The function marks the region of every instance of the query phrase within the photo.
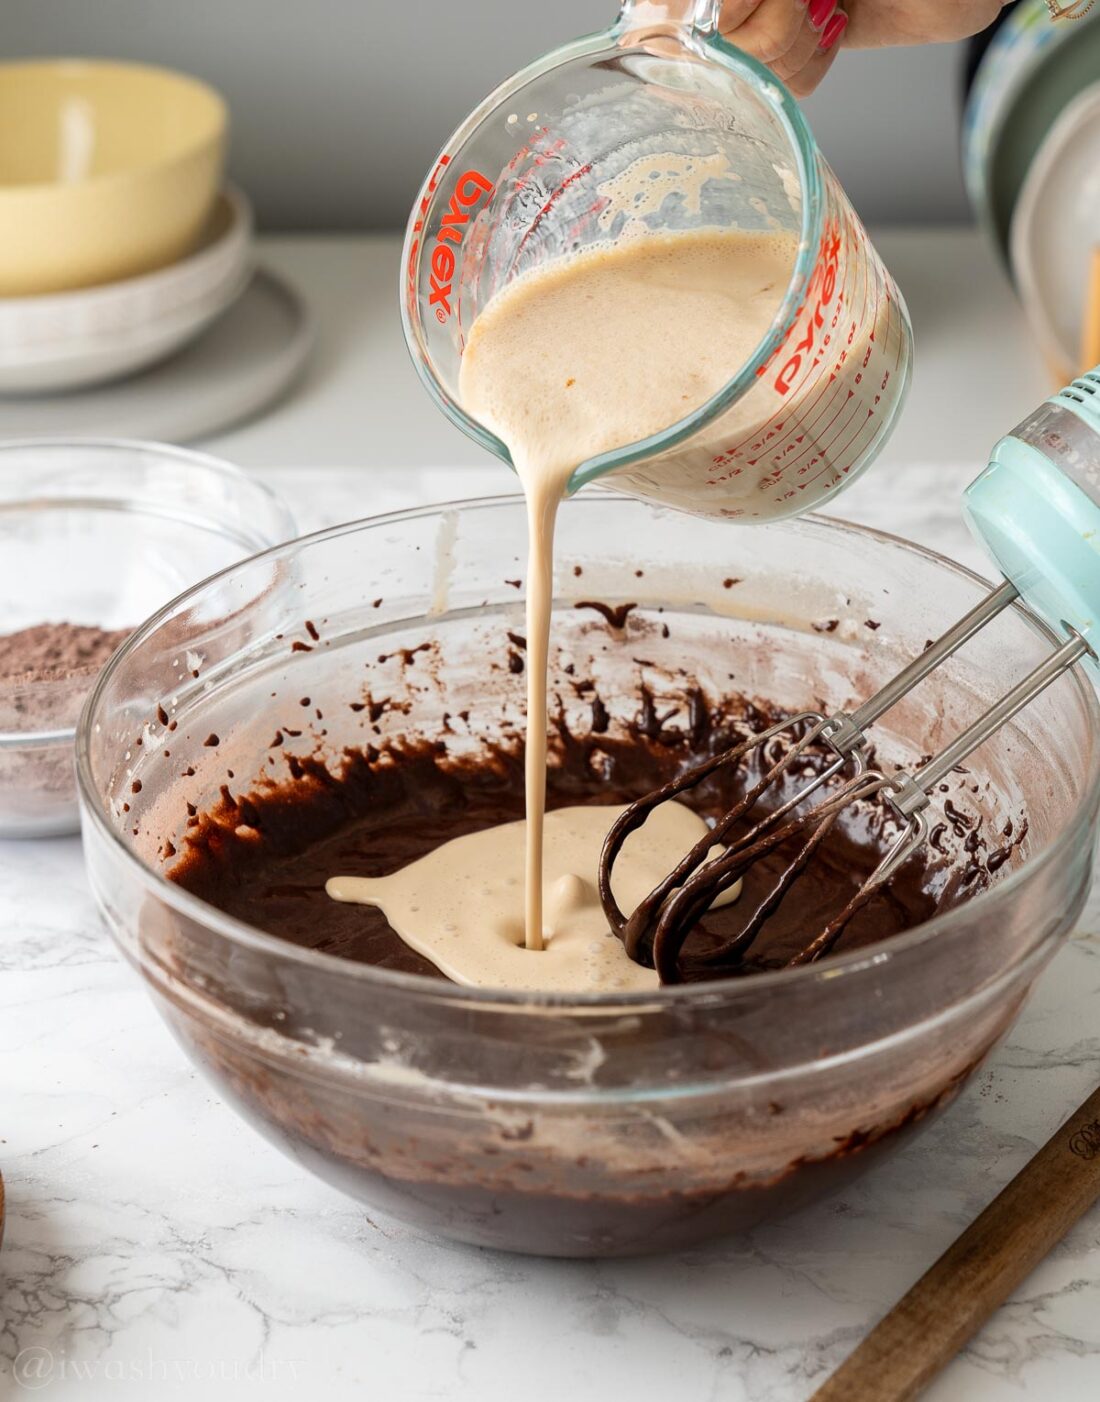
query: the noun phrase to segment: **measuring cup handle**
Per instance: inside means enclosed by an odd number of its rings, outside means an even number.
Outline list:
[[[722,0],[622,0],[619,13],[618,30],[635,38],[651,33],[667,32],[680,28],[688,28],[702,35],[712,35],[717,33]]]

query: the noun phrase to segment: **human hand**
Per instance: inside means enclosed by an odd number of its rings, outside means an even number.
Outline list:
[[[828,71],[840,48],[864,48],[944,42],[965,38],[984,29],[996,18],[1005,0],[846,0],[842,6],[835,0],[722,0],[719,29],[729,41],[766,64],[799,97],[812,92]]]
[[[846,9],[834,0],[722,0],[719,27],[723,37],[770,68],[796,96],[806,96],[816,88],[835,59],[849,22]]]
[[[849,21],[844,38],[845,47],[863,48],[947,42],[963,39],[978,33],[993,23],[1006,0],[848,0]]]

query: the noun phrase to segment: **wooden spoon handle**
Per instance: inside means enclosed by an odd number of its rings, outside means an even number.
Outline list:
[[[815,1392],[809,1402],[905,1402],[915,1396],[986,1321],[1100,1195],[1100,1091],[1099,1087],[873,1330],[837,1371]]]

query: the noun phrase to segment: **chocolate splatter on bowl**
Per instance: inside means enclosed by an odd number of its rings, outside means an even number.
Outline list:
[[[1100,789],[1097,700],[1082,682],[1066,676],[947,780],[933,861],[948,878],[979,873],[912,928],[809,966],[627,995],[541,996],[466,989],[421,973],[385,968],[271,933],[259,909],[227,911],[170,878],[189,857],[188,836],[213,840],[216,815],[242,855],[277,836],[281,805],[310,793],[336,832],[348,815],[336,775],[353,762],[382,784],[397,750],[413,748],[459,770],[521,738],[525,679],[508,665],[523,606],[509,582],[524,528],[522,504],[511,500],[408,513],[319,534],[239,566],[182,598],[108,665],[84,714],[77,751],[88,876],[112,932],[183,1045],[243,1115],[301,1163],[371,1206],[423,1229],[488,1246],[581,1257],[654,1251],[712,1239],[833,1191],[951,1101],[1017,1013],[1034,979],[1072,927],[1092,875],[1092,832]],[[580,736],[592,784],[612,776],[615,745],[642,727],[657,746],[688,749],[733,699],[769,710],[851,706],[985,593],[985,583],[932,554],[872,532],[814,518],[743,531],[598,493],[567,502],[561,511],[552,668],[560,757]],[[1045,631],[1015,607],[885,719],[876,740],[884,762],[911,762],[940,743],[1050,649]],[[576,602],[621,600],[626,580],[634,607],[620,629]],[[1028,833],[994,869],[989,844],[1027,817]],[[424,803],[447,807],[446,790],[425,786]],[[835,616],[839,627],[823,634],[812,623]],[[966,850],[979,825],[986,851]]]

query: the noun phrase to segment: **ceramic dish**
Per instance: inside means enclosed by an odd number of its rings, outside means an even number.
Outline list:
[[[105,669],[80,721],[78,771],[88,878],[109,927],[181,1042],[236,1108],[303,1165],[367,1203],[421,1229],[490,1247],[581,1257],[655,1251],[706,1242],[834,1190],[948,1104],[1017,1014],[1033,980],[1072,928],[1089,886],[1100,779],[1097,698],[1080,677],[1064,677],[979,752],[952,783],[990,787],[1029,813],[1030,831],[986,891],[890,941],[802,968],[624,996],[502,994],[372,967],[285,942],[224,914],[166,877],[188,840],[190,813],[228,793],[255,835],[243,796],[266,783],[317,783],[307,759],[424,737],[464,754],[523,722],[526,678],[508,666],[509,631],[524,626],[515,584],[525,531],[523,502],[512,498],[397,514],[310,536],[238,565],[182,596],[142,628]],[[978,601],[989,586],[951,563],[891,537],[817,517],[743,530],[595,492],[566,501],[558,523],[552,683],[568,734],[584,726],[615,736],[637,720],[641,676],[670,728],[688,726],[695,682],[714,696],[731,685],[784,706],[850,706]],[[1050,652],[1051,636],[1017,607],[973,639],[875,730],[880,756],[921,754]],[[617,634],[579,600],[634,600],[630,626]],[[364,689],[391,704],[365,708]],[[607,708],[594,722],[593,685]]]
[[[0,633],[7,635],[44,623],[90,625],[110,631],[130,629],[182,589],[230,563],[293,535],[293,520],[284,505],[260,483],[218,459],[157,444],[112,440],[56,440],[31,443],[0,443]],[[0,837],[41,836],[73,831],[77,824],[72,754],[75,725],[81,704],[95,677],[83,674],[50,680],[0,681]]]
[[[113,382],[70,391],[44,401],[42,395],[0,396],[0,442],[5,438],[47,438],[62,435],[82,437],[106,434],[179,443],[206,436],[249,417],[273,402],[291,385],[307,363],[314,336],[311,310],[295,288],[271,269],[257,267],[240,296],[196,338],[150,367]]]
[[[198,80],[160,68],[96,60],[57,59],[0,64],[0,296],[34,295],[114,281],[167,265],[190,252],[203,230],[221,180],[228,112],[220,96]]]
[[[1094,252],[1100,245],[1100,81],[1076,97],[1055,123],[1036,155],[1022,187],[1012,220],[1010,245],[1013,271],[1021,299],[1055,381],[1061,384],[1088,368],[1079,365],[1083,316]]]
[[[252,215],[249,203],[239,191],[227,190],[217,201],[197,249],[179,261],[154,272],[102,286],[46,296],[0,299],[0,394],[18,394],[68,390],[121,377],[155,363],[194,338],[239,297],[252,269]]]

